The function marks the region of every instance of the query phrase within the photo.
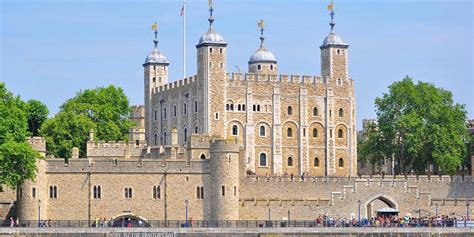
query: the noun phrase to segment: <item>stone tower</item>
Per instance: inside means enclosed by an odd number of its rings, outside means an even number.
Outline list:
[[[335,23],[334,18],[335,12],[331,9],[331,23],[330,21],[331,30],[328,36],[324,39],[323,43],[320,47],[321,51],[321,73],[328,86],[326,90],[325,101],[325,139],[325,175],[332,176],[347,176],[356,175],[357,170],[356,165],[356,145],[355,122],[355,104],[354,85],[348,74],[348,49],[349,45],[342,40],[334,31]],[[338,99],[342,97],[349,97],[350,101],[342,101]],[[341,146],[347,148],[345,151],[340,150]]]
[[[152,52],[148,55],[144,64],[143,63],[144,71],[144,91],[145,99],[144,97],[145,115],[145,130],[146,134],[145,137],[147,145],[152,146],[159,144],[159,141],[156,140],[158,136],[154,136],[156,131],[151,131],[151,125],[152,121],[157,121],[159,116],[157,113],[157,108],[152,108],[152,94],[157,87],[162,86],[168,83],[168,69],[169,63],[164,55],[160,52],[158,48],[157,27],[156,22],[153,26],[155,35],[154,44],[155,46]],[[161,130],[157,133],[161,134]]]
[[[239,220],[239,170],[240,172],[239,163],[239,146],[237,140],[216,139],[211,142],[210,152],[211,182],[212,185],[211,190],[211,207],[210,220]]]
[[[260,40],[261,41],[259,49],[252,54],[248,62],[249,66],[249,73],[254,73],[272,75],[277,75],[278,70],[277,65],[277,61],[273,53],[268,50],[264,45],[264,39],[265,41],[264,32],[264,24],[262,19],[258,25],[261,29],[261,33]]]
[[[135,106],[131,106],[131,110],[132,110],[130,118],[130,121],[134,123],[134,125],[130,127],[129,132],[130,142],[136,143],[134,144],[137,145],[144,143],[146,139],[145,138],[145,127],[144,110],[144,106],[136,105]]]
[[[197,50],[197,75],[198,91],[200,91],[198,100],[201,102],[202,106],[198,109],[199,117],[202,121],[198,124],[203,124],[202,133],[207,134],[211,134],[215,136],[225,137],[225,120],[225,101],[226,89],[225,85],[226,75],[226,58],[227,44],[222,37],[214,29],[213,23],[214,21],[212,4],[209,9],[210,13],[209,22],[210,23],[209,30],[200,38],[199,42],[196,46]]]
[[[36,177],[34,181],[28,180],[21,184],[18,190],[17,194],[18,208],[19,212],[17,214],[20,220],[36,220],[40,219],[45,220],[47,219],[46,213],[46,208],[47,204],[49,187],[46,187],[46,167],[47,165],[45,159],[37,159],[36,163],[37,171]],[[32,147],[39,152],[41,157],[45,157],[46,151],[46,142],[44,138],[40,137],[32,137],[28,139],[28,140]]]

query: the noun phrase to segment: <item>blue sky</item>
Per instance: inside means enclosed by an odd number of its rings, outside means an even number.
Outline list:
[[[155,21],[159,22],[160,49],[170,61],[170,82],[182,78],[182,20],[180,13],[182,2],[178,0],[48,0],[41,1],[21,0],[0,0],[0,43],[1,47],[0,80],[6,82],[8,89],[26,100],[32,98],[42,100],[49,108],[52,116],[63,102],[82,89],[112,84],[123,87],[132,104],[143,104],[143,71],[142,64],[153,47],[150,25]],[[361,119],[375,117],[373,101],[387,91],[387,86],[408,74],[416,80],[431,82],[453,92],[455,101],[465,105],[470,118],[474,118],[473,31],[473,2],[469,0],[357,0],[336,0],[336,31],[350,46],[349,60],[350,74],[356,83],[358,127]],[[328,0],[214,0],[215,6],[216,29],[228,43],[228,71],[235,71],[235,64],[245,73],[249,56],[259,47],[257,21],[264,18],[266,25],[266,45],[277,57],[280,74],[320,75],[319,45],[329,32]],[[196,45],[199,38],[208,28],[207,0],[187,0],[187,75],[192,76],[196,71]]]

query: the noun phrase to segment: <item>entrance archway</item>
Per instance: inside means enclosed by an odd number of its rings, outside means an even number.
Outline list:
[[[114,227],[150,227],[150,225],[147,220],[141,217],[134,214],[128,213],[127,214],[123,214],[119,215],[114,218],[113,219],[113,223],[109,223]]]
[[[388,207],[395,209],[399,208],[398,207],[397,203],[392,199],[388,197],[384,196],[377,196],[373,198],[372,198],[365,204],[366,206],[366,215],[368,219],[370,219],[375,216],[375,211],[381,208]]]

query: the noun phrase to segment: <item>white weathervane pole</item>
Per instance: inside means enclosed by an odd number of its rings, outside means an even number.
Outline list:
[[[186,0],[183,0],[182,14],[183,18],[183,80],[186,76],[186,6]]]

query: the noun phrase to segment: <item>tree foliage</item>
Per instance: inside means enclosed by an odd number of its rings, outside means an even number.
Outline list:
[[[26,111],[27,107],[26,103],[17,96],[8,91],[4,83],[0,83],[0,184],[5,184],[13,188],[18,184],[28,179],[34,179],[36,174],[36,159],[39,158],[39,153],[34,150],[25,139],[31,134],[28,131],[27,115]]]
[[[80,147],[80,154],[82,157],[86,155],[86,145],[88,138],[88,131],[93,128],[97,139],[109,141],[128,140],[128,130],[132,123],[128,120],[130,113],[129,101],[122,89],[111,85],[107,87],[100,87],[93,89],[88,89],[79,91],[76,96],[66,101],[60,108],[60,112],[42,126],[40,133],[47,138],[47,150],[57,157],[61,157],[70,158],[72,147]]]
[[[49,114],[49,110],[48,110],[47,106],[40,101],[32,99],[30,99],[27,103],[27,110],[28,128],[29,132],[34,136],[38,136],[39,134],[39,130],[42,124],[46,121]]]
[[[371,131],[367,141],[362,148],[372,153],[371,157],[377,160],[387,157],[394,157],[396,165],[396,172],[406,174],[412,171],[419,173],[425,172],[431,164],[434,168],[435,172],[440,173],[454,174],[459,169],[466,152],[466,147],[464,143],[467,139],[466,124],[466,112],[463,105],[454,104],[451,92],[437,87],[430,83],[420,82],[414,84],[411,78],[407,76],[402,81],[396,82],[389,86],[389,93],[383,94],[382,98],[375,99],[377,119],[377,129]]]

